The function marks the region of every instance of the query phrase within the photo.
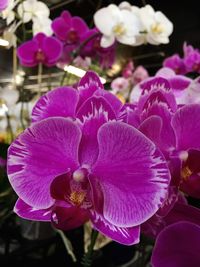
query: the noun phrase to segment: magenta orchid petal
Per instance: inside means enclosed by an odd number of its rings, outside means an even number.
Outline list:
[[[98,114],[103,113],[103,116],[107,118],[107,120],[117,119],[116,118],[115,113],[113,109],[109,103],[102,97],[100,97],[94,96],[87,99],[77,112],[76,117],[83,121],[87,117],[89,118],[98,116]]]
[[[60,18],[57,18],[53,21],[51,26],[53,31],[57,38],[61,40],[61,41],[65,41],[67,39],[67,35],[70,28],[70,26],[69,25],[65,23],[63,18],[59,17]]]
[[[182,90],[186,89],[191,83],[192,81],[193,80],[189,78],[184,76],[179,75],[175,75],[177,76],[171,78],[170,80],[170,84],[173,90]]]
[[[97,134],[99,129],[102,125],[108,121],[107,116],[103,114],[96,114],[98,115],[88,118],[86,118],[82,127],[82,136],[79,148],[79,161],[81,165],[85,164],[89,164],[91,166],[96,162],[98,155],[99,151],[97,138]]]
[[[52,215],[52,223],[57,229],[66,230],[66,231],[69,230],[73,229],[82,225],[87,221],[89,220],[89,214],[87,210],[74,206],[68,207],[69,208],[61,207],[58,206],[53,210]]]
[[[159,147],[162,151],[169,151],[173,148],[175,147],[175,136],[174,131],[171,125],[172,113],[170,108],[166,102],[164,98],[162,100],[162,95],[156,93],[150,95],[149,99],[147,98],[142,110],[140,111],[141,106],[138,105],[138,112],[140,116],[141,123],[149,118],[149,117],[156,116],[160,118],[162,122],[162,127],[160,133],[160,137],[158,140],[158,134],[155,141],[158,145]]]
[[[20,64],[26,66],[32,67],[37,65],[37,62],[35,60],[35,54],[37,53],[38,49],[38,43],[36,41],[32,40],[24,43],[17,48],[17,54],[20,61]]]
[[[195,267],[199,266],[200,262],[199,246],[200,240],[200,227],[194,224],[187,222],[180,222],[169,226],[162,231],[159,235],[156,241],[152,256],[151,261],[153,267],[186,267],[190,266],[191,267]]]
[[[160,141],[159,148],[163,151],[167,151],[169,152],[175,148],[175,136],[174,131],[171,125],[171,120],[172,116],[171,114],[166,107],[161,104],[154,107],[154,109],[152,106],[151,114],[154,115],[159,115],[162,120],[162,128],[160,137]]]
[[[78,35],[82,35],[89,30],[88,26],[87,25],[84,20],[83,20],[79,17],[73,17],[72,24],[73,28],[80,34]]]
[[[68,24],[71,28],[71,21],[72,17],[69,11],[66,10],[61,13],[61,19],[62,17],[66,24]]]
[[[94,95],[99,96],[103,96],[110,104],[115,112],[116,116],[118,114],[121,109],[123,105],[121,101],[114,95],[111,93],[104,90],[105,91],[101,90],[99,90],[95,92]]]
[[[186,67],[184,63],[184,60],[177,54],[174,55],[165,59],[162,66],[167,67],[173,70],[178,74],[185,74],[186,72]]]
[[[200,226],[200,211],[199,209],[187,204],[185,197],[180,193],[176,194],[176,188],[173,189],[175,189],[174,193],[170,194],[168,199],[165,200],[163,207],[160,208],[158,212],[142,225],[142,232],[151,237],[156,238],[160,231],[161,231],[167,226],[176,223],[176,222],[185,221],[189,222],[194,223]]]
[[[79,94],[80,96],[79,103],[79,107],[90,97],[94,94],[94,92],[100,89],[104,89],[102,84],[100,80],[98,75],[94,72],[92,71],[88,71],[81,79],[78,85]]]
[[[38,209],[45,209],[50,207],[54,202],[54,201],[50,194],[50,186],[55,177],[66,172],[70,169],[76,169],[78,165],[78,148],[81,137],[81,132],[78,126],[73,122],[63,118],[49,118],[35,123],[23,132],[11,145],[9,149],[8,164],[8,174],[10,182],[16,192],[25,203]]]
[[[195,49],[191,46],[184,46],[188,48],[184,48],[184,63],[188,72],[199,72],[200,70],[200,51],[197,49]]]
[[[171,88],[169,83],[168,80],[162,77],[155,76],[157,77],[150,78],[146,80],[141,83],[141,88],[143,89],[143,93],[144,95],[145,91],[151,91],[156,89],[165,90],[166,92],[171,90],[169,89]]]
[[[161,132],[163,124],[162,120],[159,116],[155,115],[153,115],[149,117],[141,123],[138,129],[146,136],[156,144],[160,144]]]
[[[162,77],[168,80],[172,89],[175,90],[183,90],[187,88],[190,84],[192,81],[193,80],[183,75],[176,75],[176,73],[171,69],[167,67],[163,67],[165,68],[161,68],[156,74],[157,77]]]
[[[81,79],[78,85],[78,88],[81,92],[81,90],[85,90],[88,89],[89,86],[94,87],[95,91],[99,89],[104,89],[103,85],[100,80],[99,76],[93,71],[87,71],[87,72]]]
[[[175,204],[178,200],[179,196],[178,192],[178,188],[175,186],[169,186],[168,191],[168,196],[161,207],[160,208],[156,214],[163,217],[167,215],[173,208]]]
[[[172,224],[176,222],[183,221],[187,221],[193,223],[194,223],[200,226],[200,211],[199,209],[187,204],[188,203],[181,203],[181,202],[179,199],[174,205],[170,212],[167,215],[164,219],[166,225],[168,225]]]
[[[200,137],[199,139],[200,133],[200,122],[199,124],[200,118],[200,105],[198,104],[190,104],[192,105],[187,105],[181,108],[177,111],[172,119],[172,125],[175,131],[177,148],[179,150],[198,149],[200,149]]]
[[[48,66],[50,66],[55,65],[55,64],[61,56],[62,54],[63,45],[62,44],[59,40],[53,37],[46,37],[44,40],[43,48],[43,52],[46,58],[46,60],[45,64]]]
[[[140,124],[140,118],[138,112],[137,114],[136,106],[132,104],[124,104],[121,109],[119,114],[118,115],[118,119],[121,120],[126,123],[130,125],[136,127],[134,128],[138,128]]]
[[[92,213],[90,216],[90,218],[92,222],[94,228],[99,231],[106,236],[119,243],[126,245],[131,245],[139,243],[140,239],[140,228],[139,226],[128,228],[118,227],[109,223],[107,220],[98,214],[96,213]]]
[[[22,218],[35,221],[43,221],[50,222],[51,220],[51,209],[36,209],[32,207],[27,204],[21,199],[19,198],[16,203],[14,207],[14,212],[19,216]]]
[[[162,102],[166,104],[169,108],[171,111],[175,112],[177,108],[177,106],[175,98],[170,85],[169,81],[164,78],[160,77],[156,77],[142,83],[140,87],[144,90],[138,104],[138,110],[142,110],[146,108],[151,104],[154,102]]]
[[[70,117],[74,118],[77,104],[79,98],[77,90],[71,87],[62,87],[55,89],[47,93],[40,98],[34,107],[32,113],[32,122],[34,122],[42,120],[49,117]]]
[[[82,122],[83,120],[82,129],[82,137],[79,149],[79,160],[81,164],[89,164],[90,166],[94,164],[97,158],[99,149],[98,148],[97,133],[100,127],[109,120],[117,119],[116,118],[115,114],[110,104],[102,97],[97,97],[93,96],[86,100],[79,110],[76,115]]]
[[[101,127],[98,132],[99,154],[97,161],[93,167],[92,173],[99,178],[99,182],[101,186],[104,197],[104,201],[103,214],[106,220],[115,225],[121,227],[129,227],[136,226],[147,220],[149,218],[156,212],[161,205],[166,195],[170,177],[164,158],[152,142],[136,129],[122,122],[108,122]]]

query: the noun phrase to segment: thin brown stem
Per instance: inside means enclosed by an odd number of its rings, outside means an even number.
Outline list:
[[[64,1],[60,3],[56,4],[51,7],[50,8],[51,11],[59,8],[69,4],[73,2],[75,2],[75,0],[68,0]]]
[[[43,65],[44,64],[40,63],[38,65],[38,93],[40,97],[42,93],[41,91],[42,87],[41,89],[42,85],[42,77]]]

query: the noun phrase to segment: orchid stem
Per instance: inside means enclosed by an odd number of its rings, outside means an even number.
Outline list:
[[[51,11],[62,7],[69,4],[73,2],[75,2],[75,0],[66,0],[68,1],[64,1],[60,3],[56,4],[51,7],[50,8]]]
[[[77,54],[83,49],[86,44],[96,37],[100,36],[100,34],[101,33],[97,32],[95,33],[87,38],[87,39],[84,40],[83,43],[81,43],[77,50],[74,51],[75,54]]]
[[[38,93],[40,97],[41,95],[42,91],[41,93],[42,79],[42,75],[43,67],[42,63],[39,63],[38,68]]]
[[[13,47],[13,84],[14,90],[18,89],[16,88],[17,86],[16,82],[17,68],[17,58],[16,47]]]
[[[163,52],[154,52],[156,53],[151,53],[135,56],[131,58],[134,60],[143,59],[157,56],[164,57],[165,55],[165,53]]]
[[[60,86],[63,86],[64,84],[64,82],[67,76],[67,71],[64,71],[60,84]]]
[[[10,117],[7,111],[6,113],[7,125],[8,131],[9,129],[11,141],[15,140],[14,139],[14,136],[11,124],[10,119]]]
[[[26,127],[24,123],[24,98],[23,100],[24,95],[24,91],[22,91],[22,99],[21,104],[20,115],[20,119],[21,125],[23,130],[25,130]]]
[[[92,264],[92,259],[94,248],[95,243],[98,235],[98,231],[97,231],[93,229],[92,231],[91,238],[91,242],[88,248],[88,250],[86,254],[84,256],[82,263],[84,267],[90,267]]]

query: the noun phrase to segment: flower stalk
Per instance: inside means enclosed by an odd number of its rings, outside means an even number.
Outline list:
[[[84,255],[82,263],[83,265],[83,267],[90,267],[92,264],[92,259],[94,248],[96,241],[96,240],[98,236],[98,231],[97,231],[93,229],[91,235],[91,242],[88,248],[88,250],[86,254]]]
[[[42,93],[41,91],[42,83],[42,79],[43,65],[44,64],[40,63],[38,65],[38,93],[40,97]]]

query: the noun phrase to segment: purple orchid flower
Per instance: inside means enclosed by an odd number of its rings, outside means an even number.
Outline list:
[[[97,74],[89,70],[85,75],[80,81],[76,89],[69,87],[61,87],[49,92],[40,98],[33,109],[32,114],[32,122],[36,122],[49,117],[69,117],[74,119],[78,118],[81,120],[93,109],[92,106],[100,105],[102,104],[104,108],[106,108],[107,115],[109,119],[116,119],[122,107],[122,104],[118,98],[111,93],[105,90]]]
[[[194,49],[193,46],[189,45],[188,46],[185,42],[183,47],[184,53],[184,63],[186,67],[187,72],[196,72],[200,73],[200,51],[198,49]]]
[[[187,45],[185,42],[183,46],[184,58],[181,58],[178,54],[174,54],[174,55],[165,59],[163,63],[163,66],[171,69],[177,74],[181,74],[182,75],[186,74],[189,72],[200,72],[200,51],[192,46],[191,45]]]
[[[172,69],[166,68],[162,68],[156,73],[156,77],[162,77],[166,79],[167,79],[170,84],[170,86],[176,99],[177,104],[180,105],[186,104],[189,103],[189,99],[188,94],[189,87],[193,82],[193,80],[183,75],[176,75],[174,71]]]
[[[177,74],[181,74],[182,75],[186,73],[186,68],[184,62],[184,61],[178,54],[174,54],[174,55],[167,58],[163,61],[163,66],[171,69]]]
[[[80,44],[80,42],[82,39],[82,37],[89,29],[85,22],[79,17],[72,17],[70,13],[67,11],[63,11],[60,17],[56,18],[52,23],[52,28],[54,33],[58,39],[59,39],[66,44],[71,45]]]
[[[200,262],[199,246],[200,240],[200,226],[187,222],[180,222],[169,226],[160,233],[156,241],[151,260],[152,267],[186,267],[190,266],[191,267],[195,267],[199,266]]]
[[[2,11],[7,8],[8,4],[8,0],[1,0],[0,3],[0,11]]]
[[[167,157],[175,148],[175,136],[174,131],[171,125],[172,116],[177,109],[177,105],[172,91],[169,82],[165,78],[157,77],[153,79],[149,79],[141,84],[142,94],[137,105],[134,114],[138,117],[140,122],[138,126],[139,130],[141,131],[156,144]]]
[[[86,32],[82,38],[82,42],[89,40],[82,48],[80,52],[80,55],[83,57],[90,57],[94,59],[98,60],[102,68],[108,68],[112,66],[114,62],[115,58],[116,43],[115,45],[115,43],[109,47],[105,48],[101,47],[100,42],[102,37],[98,30],[95,28]],[[91,40],[88,39],[92,38],[91,39]]]
[[[143,89],[143,84],[146,84],[147,81],[153,81],[160,77],[166,79],[170,85],[170,87],[176,99],[177,104],[181,104],[179,105],[185,104],[189,102],[188,91],[190,84],[192,84],[193,80],[189,78],[182,75],[176,75],[174,71],[170,68],[165,67],[161,69],[156,73],[155,77],[149,77],[151,78],[145,80],[138,85],[139,86],[134,87],[130,98],[133,103],[138,101],[142,93]]]
[[[188,204],[186,199],[183,195],[182,193],[178,192],[177,188],[173,186],[169,186],[169,193],[167,198],[164,202],[162,206],[158,211],[158,212],[142,225],[141,230],[144,234],[154,239],[155,239],[162,230],[166,227],[177,222],[181,221],[185,221],[189,222],[194,223],[200,226],[200,210]]]
[[[98,77],[93,73],[88,73],[80,82],[77,90],[70,88],[62,88],[49,93],[38,102],[33,112],[33,124],[18,137],[9,148],[8,159],[8,174],[11,184],[19,197],[15,207],[15,212],[20,216],[28,219],[46,221],[51,221],[55,227],[66,230],[77,227],[89,219],[95,228],[112,239],[127,245],[139,242],[140,224],[150,218],[160,207],[166,196],[170,177],[165,159],[152,142],[132,126],[122,122],[116,121],[116,114],[120,108],[112,96],[104,91]]]
[[[59,59],[62,53],[62,48],[63,50],[62,44],[60,41],[53,37],[48,37],[44,34],[42,33],[38,33],[33,39],[24,43],[18,47],[17,52],[18,57],[20,61],[20,64],[27,67],[32,67],[37,65],[41,63],[48,67],[55,65]]]
[[[200,104],[192,104],[184,106],[177,111],[174,115],[171,123],[175,133],[176,139],[176,151],[177,157],[180,162],[176,168],[176,173],[180,174],[178,180],[175,176],[175,180],[179,182],[180,189],[191,196],[196,198],[200,198],[200,186],[199,163],[198,161],[200,153],[200,143],[199,139],[200,129],[199,125],[200,115]]]
[[[178,187],[187,194],[196,198],[200,198],[200,179],[198,163],[200,147],[200,143],[199,139],[200,131],[199,123],[200,119],[200,104],[189,104],[181,107],[177,107],[176,102],[169,83],[166,79],[157,77],[142,83],[142,94],[137,105],[132,111],[124,112],[123,121],[129,120],[134,123],[132,125],[136,127],[156,144],[168,160],[172,175],[172,183]],[[132,107],[128,107],[129,110]]]

